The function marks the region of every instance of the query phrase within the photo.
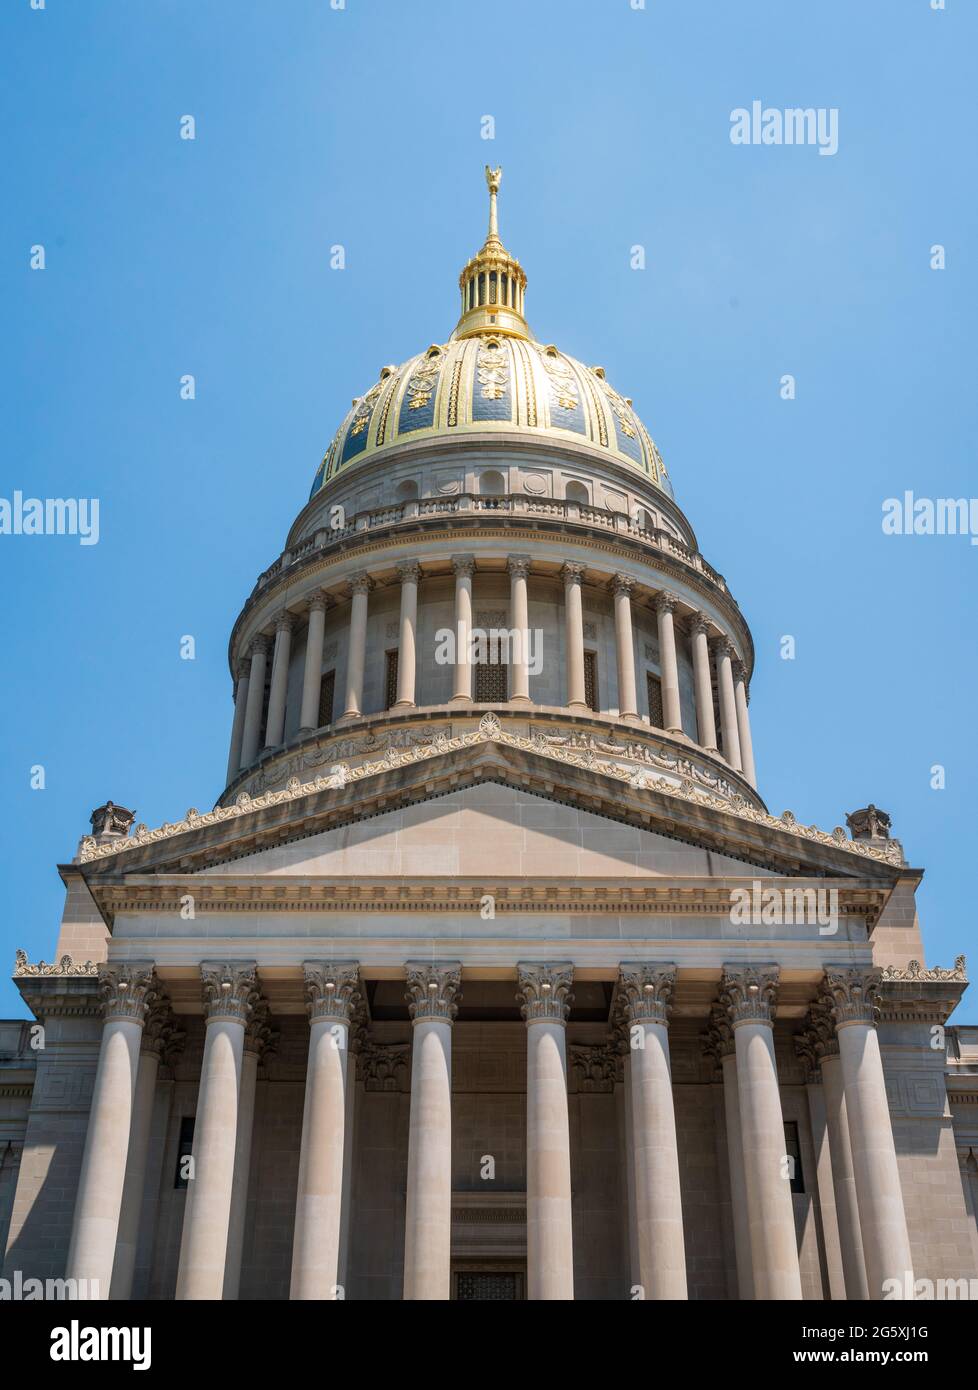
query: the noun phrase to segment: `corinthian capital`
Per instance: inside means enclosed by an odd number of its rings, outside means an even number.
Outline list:
[[[777,965],[756,966],[724,966],[720,992],[720,1000],[734,1029],[744,1023],[772,1023],[776,1012],[776,1001],[780,972]]]
[[[451,561],[455,575],[458,577],[466,577],[471,578],[475,569],[475,560],[473,555],[452,555]]]
[[[720,1003],[714,1003],[711,1007],[709,1025],[700,1036],[704,1053],[713,1057],[717,1065],[721,1065],[723,1057],[735,1052],[735,1044],[732,1026],[725,1007]]]
[[[674,612],[678,604],[678,597],[675,593],[668,591],[662,591],[657,594],[654,602],[654,606],[657,613],[661,613],[666,612],[670,613]]]
[[[146,1022],[149,1010],[159,996],[160,988],[152,962],[110,962],[98,964],[99,991],[105,1020],[126,1019],[142,1024]]]
[[[141,1050],[153,1054],[166,1064],[171,1065],[184,1045],[186,1035],[184,1030],[178,1025],[172,1013],[170,999],[161,987],[159,992],[149,1008],[143,1031]]]
[[[517,998],[521,1004],[521,1015],[528,1024],[543,1020],[566,1022],[573,996],[570,992],[573,976],[573,968],[570,963],[550,964],[537,964],[519,963],[518,968],[518,983]]]
[[[205,962],[201,964],[202,989],[206,1020],[230,1019],[244,1023],[248,1021],[259,996],[255,962]]]
[[[612,578],[610,586],[614,595],[623,594],[630,597],[635,583],[634,579],[629,575],[622,573],[616,573]]]
[[[294,629],[296,622],[295,616],[286,609],[277,615],[275,624],[276,632],[280,632],[291,633]]]
[[[255,1001],[245,1028],[244,1051],[254,1053],[260,1060],[265,1056],[275,1051],[279,1040],[279,1031],[273,1026],[269,1003],[263,997],[258,997]]]
[[[732,660],[736,657],[736,650],[727,636],[719,636],[710,639],[710,647],[717,659],[726,658]]]
[[[624,1014],[629,1023],[648,1022],[667,1024],[676,977],[676,967],[672,965],[624,964],[620,966],[618,988]]]
[[[511,576],[519,578],[527,578],[531,565],[531,557],[523,555],[510,555],[507,561],[507,567]]]
[[[566,562],[561,569],[561,573],[566,587],[573,584],[580,585],[586,572],[586,566],[578,562]]]
[[[307,1005],[310,1022],[318,1020],[350,1021],[361,999],[359,965],[355,962],[328,963],[324,962],[304,962],[303,967]]]
[[[397,573],[401,583],[412,583],[416,584],[420,581],[421,575],[421,566],[417,561],[411,560],[400,562],[397,566]]]
[[[689,631],[691,635],[696,636],[702,634],[709,637],[712,626],[711,620],[705,612],[699,611],[689,617]]]
[[[827,966],[825,972],[823,994],[829,1006],[837,1030],[842,1027],[854,1024],[874,1026],[878,1016],[878,996],[882,971],[877,968],[849,967],[837,967]]]
[[[349,581],[350,587],[352,594],[364,594],[368,593],[372,586],[372,581],[368,573],[362,571],[352,575]]]
[[[410,1016],[415,1023],[431,1019],[452,1023],[457,1012],[458,1002],[461,997],[461,965],[457,962],[418,963],[409,961],[405,967],[407,991],[405,996],[408,1001]]]
[[[249,652],[252,656],[260,654],[267,654],[269,646],[269,638],[263,634],[257,634],[250,643]]]

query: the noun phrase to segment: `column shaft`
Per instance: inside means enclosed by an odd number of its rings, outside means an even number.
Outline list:
[[[240,765],[241,769],[249,767],[254,763],[258,753],[264,696],[267,655],[267,638],[259,637],[252,642],[250,667]]]
[[[239,1293],[247,1213],[248,1191],[259,1057],[246,1043],[242,1055],[240,1089],[231,1202],[229,1216],[227,1251],[222,1298],[227,1301],[237,1301]]]
[[[656,604],[662,689],[663,715],[667,732],[682,734],[682,723],[674,622],[674,614],[677,601],[675,595],[663,593],[658,596]]]
[[[359,717],[362,712],[368,609],[369,578],[365,574],[355,575],[351,582],[352,592],[347,657],[346,701],[343,719],[353,719]]]
[[[119,1222],[115,1258],[112,1272],[110,1296],[112,1300],[127,1300],[131,1298],[146,1171],[146,1166],[160,1058],[155,1050],[140,1051],[133,1108],[129,1147]]]
[[[571,563],[563,566],[565,609],[565,626],[567,705],[573,708],[587,710],[585,676],[582,593],[583,565]]]
[[[347,1088],[349,1084],[349,1023],[345,1020],[322,1018],[311,1022],[301,1149],[298,1199],[296,1208],[291,1295],[292,1300],[336,1300],[339,1295],[339,1266]]]
[[[510,626],[515,646],[512,652],[510,698],[514,702],[529,703],[529,644],[530,640],[528,612],[528,574],[530,562],[528,557],[511,556],[508,563],[511,584],[510,607]]]
[[[738,771],[742,768],[732,670],[732,663],[735,653],[731,644],[724,639],[718,639],[714,645],[716,657],[724,758],[731,767]]]
[[[293,620],[290,614],[285,614],[278,620],[274,647],[266,729],[265,748],[279,747],[284,740],[287,688]]]
[[[455,575],[455,597],[454,616],[456,641],[452,702],[472,702],[473,682],[469,647],[472,628],[472,578],[474,570],[474,562],[471,557],[457,556],[452,558]]]
[[[846,1295],[849,1300],[867,1300],[869,1296],[859,1219],[851,1145],[840,1056],[836,1054],[822,1056],[821,1067],[826,1113],[826,1120]]]
[[[324,595],[313,599],[310,607],[306,642],[300,722],[300,732],[308,732],[320,727],[319,717],[326,608],[326,600]]]
[[[631,598],[632,580],[627,575],[616,575],[613,582],[619,711],[619,718],[634,721],[638,719]]]
[[[401,580],[397,693],[396,707],[403,708],[415,707],[416,702],[416,639],[418,596],[418,586],[420,579],[420,566],[412,562],[399,566],[399,573]]]
[[[740,661],[734,661],[733,666],[736,718],[743,774],[756,789],[756,774],[754,764],[749,717],[745,669]]]
[[[717,751],[717,743],[711,680],[709,643],[706,614],[695,614],[692,628],[692,645],[698,737],[700,745],[707,751]]]
[[[669,1059],[668,1030],[664,1023],[643,1020],[630,1026],[641,1030],[641,1043],[631,1051],[630,1077],[635,1151],[635,1180],[640,1279],[647,1300],[683,1300],[687,1298],[686,1274],[678,1152]]]
[[[226,780],[227,785],[235,778],[241,765],[241,757],[244,735],[245,720],[249,683],[249,667],[247,663],[240,663],[236,675],[234,712]]]
[[[755,1299],[745,1170],[736,1056],[734,1051],[728,1051],[722,1059],[724,1106],[738,1288],[739,1298],[745,1302]]]

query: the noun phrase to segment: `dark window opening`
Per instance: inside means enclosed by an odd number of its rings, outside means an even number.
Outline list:
[[[325,727],[333,723],[333,713],[335,690],[335,670],[331,670],[323,674],[321,681],[318,720],[318,727]]]
[[[664,728],[664,714],[663,709],[661,679],[648,671],[647,680],[649,715],[651,725],[657,728]]]
[[[390,649],[386,653],[385,692],[386,708],[391,709],[397,701],[398,671],[398,661],[399,653],[398,649]]]
[[[598,712],[597,658],[595,651],[585,650],[584,655],[584,669],[585,703],[590,710]]]

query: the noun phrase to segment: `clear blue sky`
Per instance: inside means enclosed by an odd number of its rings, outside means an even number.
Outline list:
[[[974,72],[978,9],[972,0],[859,0],[786,5],[780,0],[648,0],[643,12],[623,0],[499,0],[490,8],[449,0],[243,0],[45,0],[5,0],[0,18],[5,169],[0,220],[2,495],[99,497],[102,539],[0,537],[5,636],[2,674],[0,1017],[24,1013],[6,972],[16,944],[50,960],[64,896],[54,865],[71,858],[92,807],[111,797],[152,825],[210,805],[222,789],[232,705],[225,643],[257,574],[275,558],[343,410],[391,363],[446,337],[456,320],[456,272],[484,234],[484,162],[503,164],[502,235],[529,272],[527,313],[538,335],[605,369],[650,425],[707,559],[725,574],[752,627],[758,653],[751,708],[762,791],[770,807],[830,829],[869,800],[889,810],[912,863],[928,870],[920,895],[930,964],[976,948],[973,920],[977,548],[959,537],[883,537],[881,501],[908,488],[928,498],[976,493]],[[839,108],[839,152],[730,144],[730,111],[758,99],[767,105]],[[331,244],[346,246],[347,270],[329,270]],[[197,400],[180,401],[181,374],[197,377]],[[646,272],[628,268],[633,243],[647,247]],[[928,268],[932,244],[947,246],[947,270]],[[46,270],[28,269],[29,247],[46,246]],[[177,138],[183,114],[196,117],[197,140]],[[181,635],[195,636],[197,660],[180,660]],[[780,660],[781,635],[795,636],[797,660]],[[797,377],[797,399],[780,399],[782,374]],[[930,767],[946,766],[946,790],[930,790]],[[479,138],[484,114],[495,116],[496,140]],[[29,788],[34,764],[45,766],[46,789]]]

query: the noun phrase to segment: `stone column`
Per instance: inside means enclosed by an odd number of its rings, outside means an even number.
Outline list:
[[[472,703],[473,680],[469,649],[470,635],[472,628],[472,578],[475,566],[474,558],[470,555],[459,555],[451,557],[455,576],[455,597],[454,620],[456,644],[452,702]]]
[[[775,965],[755,967],[724,966],[720,997],[734,1032],[738,1090],[755,1295],[756,1300],[799,1300],[802,1296],[793,1207],[786,1161],[783,1120],[773,1040],[773,1025],[779,970]]]
[[[726,638],[716,638],[712,643],[716,661],[724,758],[733,769],[740,772],[742,767],[732,669],[732,661],[736,655],[734,647]]]
[[[187,1190],[176,1293],[177,1300],[221,1300],[224,1286],[237,1140],[238,1116],[245,1028],[257,998],[256,966],[253,962],[206,963],[201,964],[206,1026],[192,1158],[192,1173]]]
[[[633,1123],[636,1216],[640,1280],[646,1300],[684,1300],[688,1298],[678,1151],[668,1043],[668,1013],[675,982],[676,967],[624,963],[620,967],[619,986],[628,1031],[630,1067],[629,1085]]]
[[[638,722],[637,696],[635,670],[633,629],[631,606],[631,593],[634,582],[630,576],[619,573],[611,580],[614,599],[619,716],[623,720]]]
[[[713,1053],[721,1069],[723,1088],[724,1113],[736,1265],[738,1296],[741,1301],[752,1301],[755,1296],[742,1131],[734,1033],[725,1007],[720,1003],[711,1007],[710,1025],[705,1036],[708,1051]]]
[[[291,637],[295,621],[292,614],[286,611],[277,618],[266,726],[265,748],[279,747],[284,742],[284,732],[289,665],[291,649]]]
[[[839,1046],[830,1003],[823,995],[811,1005],[807,1037],[816,1054],[821,1075],[834,1196],[846,1298],[850,1300],[867,1300],[869,1296],[859,1219],[853,1163]]]
[[[399,565],[397,570],[401,583],[400,602],[399,645],[396,708],[413,708],[416,703],[416,658],[418,587],[421,576],[421,567],[417,562],[409,561]]]
[[[413,1043],[406,1207],[404,1300],[446,1300],[450,1299],[452,1168],[451,1163],[451,1032],[460,994],[461,970],[459,963],[406,963],[407,997],[413,1024]]]
[[[350,584],[352,597],[348,638],[347,662],[346,702],[342,718],[347,720],[358,718],[362,712],[363,688],[365,663],[368,608],[368,596],[371,586],[370,576],[362,572],[351,577]]]
[[[845,1105],[869,1298],[874,1301],[883,1298],[887,1281],[896,1280],[900,1289],[913,1286],[913,1265],[876,1025],[876,999],[881,972],[877,969],[828,966],[825,977],[825,997],[830,1004],[838,1040]]]
[[[699,612],[693,616],[690,627],[693,659],[698,737],[700,745],[705,751],[717,752],[717,742],[712,691],[709,644],[709,619],[705,613]]]
[[[110,1293],[136,1094],[140,1048],[144,1022],[159,989],[152,962],[100,963],[99,987],[105,1019],[74,1212],[73,1225],[65,1272],[68,1279],[85,1281],[88,1299],[108,1300]]]
[[[528,556],[509,556],[508,563],[511,590],[510,611],[510,628],[515,635],[516,648],[512,655],[510,700],[519,703],[529,703],[529,664],[528,574],[531,562]]]
[[[657,594],[655,605],[657,615],[662,689],[663,715],[666,731],[675,734],[683,734],[682,724],[678,671],[675,640],[674,613],[678,602],[677,595],[667,592]]]
[[[171,1061],[182,1046],[186,1034],[177,1026],[170,1011],[170,1002],[160,987],[149,1008],[142,1033],[129,1145],[110,1294],[112,1300],[127,1300],[131,1298],[146,1176],[147,1159],[159,1068],[161,1060]]]
[[[528,1296],[530,1300],[572,1300],[574,1295],[571,1181],[566,1049],[566,1020],[573,997],[570,993],[573,972],[571,964],[523,964],[518,964],[518,993],[527,1027],[527,1244]]]
[[[236,678],[233,721],[226,780],[227,785],[235,778],[241,765],[241,756],[243,744],[246,708],[249,688],[249,663],[239,661],[235,674]]]
[[[745,667],[739,659],[732,661],[732,672],[734,687],[737,726],[741,757],[742,770],[749,783],[756,788],[757,783],[753,757],[752,744],[748,710],[748,696]]]
[[[305,962],[303,968],[310,1023],[310,1035],[303,1117],[290,1296],[294,1300],[342,1300],[339,1273],[346,1143],[347,1093],[354,1079],[350,1071],[350,1021],[360,999],[358,964],[352,963]]]
[[[300,723],[300,733],[309,733],[320,726],[319,715],[325,623],[325,615],[329,602],[326,594],[321,592],[313,595],[310,602],[305,654]]]
[[[258,754],[262,713],[264,701],[265,679],[268,645],[268,638],[259,634],[251,644],[251,658],[240,768],[245,769],[254,763]]]
[[[273,1052],[279,1035],[271,1026],[269,1005],[266,1000],[259,998],[255,1002],[245,1029],[242,1062],[236,1145],[223,1294],[225,1301],[238,1300],[246,1221],[258,1069],[264,1057]]]
[[[586,566],[575,562],[564,563],[561,572],[564,580],[567,705],[571,708],[587,710],[585,678],[582,593],[582,584]]]

